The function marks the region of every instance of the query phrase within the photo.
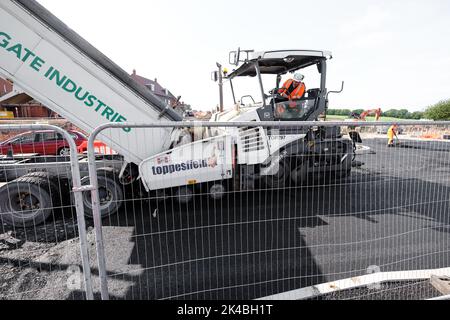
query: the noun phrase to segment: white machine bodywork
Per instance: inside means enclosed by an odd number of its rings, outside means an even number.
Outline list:
[[[282,58],[286,58],[292,55],[302,55],[322,57],[328,57],[326,58],[332,57],[332,53],[329,51],[307,50],[282,50],[278,51],[268,51],[254,52],[250,54],[250,60],[261,58],[270,59]]]
[[[231,178],[234,164],[232,154],[232,137],[228,135],[222,135],[180,146],[144,160],[139,166],[139,170],[143,181],[144,187],[148,190],[154,190],[167,188],[175,186],[190,185],[211,181],[218,181]]]
[[[0,75],[13,81],[31,96],[72,122],[86,132],[92,132],[97,126],[109,122],[138,122],[157,123],[168,119],[158,119],[158,112],[148,103],[71,45],[61,36],[47,27],[13,1],[0,1]],[[159,128],[158,129],[120,130],[109,130],[99,135],[99,139],[106,143],[125,157],[125,161],[138,163],[152,154],[158,153],[168,148],[171,128]],[[88,92],[90,93],[81,101],[74,96],[81,86],[78,96],[82,97]],[[144,137],[151,137],[152,143],[142,144]]]
[[[277,128],[271,128],[269,136],[266,128],[260,127],[253,127],[249,128],[222,128],[216,129],[215,134],[220,130],[223,132],[228,132],[233,136],[237,136],[238,156],[238,164],[265,164],[279,161],[278,153],[281,148],[292,142],[305,138],[306,134],[291,134],[287,135],[276,132]],[[260,122],[257,109],[261,107],[263,103],[242,107],[238,106],[233,109],[212,115],[211,122],[237,121],[238,122]],[[263,170],[260,175],[275,174],[270,170]]]
[[[167,107],[161,106],[160,101],[148,96],[122,76],[126,73],[108,60],[86,42],[34,1],[13,0],[15,1],[0,1],[0,75],[12,81],[32,97],[67,119],[86,132],[91,133],[100,125],[110,122],[123,122],[156,124],[162,121],[177,120],[177,115],[166,115]],[[219,181],[233,177],[234,158],[238,164],[269,164],[279,158],[275,156],[280,148],[288,143],[304,137],[304,135],[272,135],[268,138],[266,129],[258,128],[225,128],[211,129],[207,139],[191,142],[190,136],[168,128],[127,128],[104,131],[97,137],[124,157],[125,162],[132,162],[139,165],[139,173],[146,190],[153,190],[210,181]],[[227,121],[260,121],[257,112],[258,104],[250,107],[228,113]],[[169,150],[175,140],[180,142],[178,147]],[[215,117],[217,121],[223,121],[224,114]],[[237,150],[232,146],[237,145]]]

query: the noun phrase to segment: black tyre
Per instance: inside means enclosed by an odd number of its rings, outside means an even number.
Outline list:
[[[312,177],[312,173],[308,175],[308,162],[304,161],[300,163],[292,170],[291,175],[292,182],[297,186],[306,185],[312,182],[313,181]]]
[[[286,186],[289,179],[290,174],[289,165],[285,162],[287,161],[280,161],[278,165],[279,165],[279,168],[277,173],[273,175],[263,176],[262,178],[262,182],[264,186],[268,188],[273,189],[281,188]]]
[[[351,173],[352,163],[353,159],[352,161],[353,154],[347,154],[347,156],[343,162],[342,163],[340,167],[339,177],[342,178],[344,178],[350,175]]]
[[[70,147],[63,147],[59,149],[58,150],[58,155],[61,156],[69,156],[70,154]]]
[[[209,186],[208,193],[209,195],[212,200],[217,201],[223,200],[226,197],[227,193],[227,189],[224,183],[213,183]]]
[[[53,203],[51,195],[51,186],[46,180],[39,177],[21,177],[12,181],[0,188],[0,221],[9,225],[21,228],[38,225],[44,222],[52,213],[53,207]]]
[[[54,206],[62,205],[63,201],[69,193],[66,193],[66,187],[57,177],[52,175],[49,172],[39,171],[37,172],[32,172],[25,175],[20,178],[30,177],[31,178],[36,178],[40,179],[44,181],[49,185],[50,189],[50,193]]]
[[[191,186],[181,186],[176,188],[173,191],[173,197],[174,195],[176,201],[180,204],[185,205],[192,201],[194,197],[194,192]]]
[[[97,174],[98,178],[98,182],[100,205],[100,213],[101,219],[115,213],[119,210],[123,203],[124,197],[124,193],[123,186],[120,184],[118,179],[113,173],[99,170]],[[89,218],[93,218],[91,191],[82,192],[82,196],[85,216]],[[89,185],[89,177],[87,176],[81,179],[81,185]],[[72,193],[72,199],[74,198]]]

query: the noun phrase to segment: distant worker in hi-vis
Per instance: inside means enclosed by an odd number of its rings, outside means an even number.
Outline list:
[[[394,137],[397,137],[398,140],[397,134],[397,130],[398,126],[397,124],[392,124],[394,125],[390,126],[387,132],[388,140],[388,147],[393,147],[394,145]]]

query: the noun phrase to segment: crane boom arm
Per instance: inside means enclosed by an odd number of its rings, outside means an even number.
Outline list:
[[[161,121],[182,121],[181,116],[155,96],[151,91],[133,81],[127,73],[67,26],[34,0],[9,0],[0,2],[0,75],[11,80],[32,97],[69,120],[83,130],[89,133],[102,124],[109,122],[140,122],[157,123]],[[166,150],[170,142],[171,129],[166,128],[152,129],[136,129],[127,128],[103,133],[99,138],[123,155],[126,161],[140,163],[143,159]],[[143,145],[140,135],[152,140],[148,145]]]

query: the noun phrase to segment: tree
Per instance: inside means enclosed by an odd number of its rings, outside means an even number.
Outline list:
[[[417,111],[412,113],[411,114],[411,119],[418,120],[422,119],[424,115],[424,112]]]
[[[403,119],[409,119],[411,116],[410,112],[406,109],[401,109],[397,111],[397,117]]]
[[[425,112],[425,117],[429,119],[436,120],[450,120],[450,99],[446,100],[442,100],[437,103],[434,105],[428,107]]]
[[[397,118],[399,114],[397,109],[391,109],[389,110],[388,110],[382,113],[382,116],[386,117],[390,117]]]
[[[340,112],[337,114],[344,116],[350,116],[351,112],[351,110],[347,109],[339,109],[338,111]]]

